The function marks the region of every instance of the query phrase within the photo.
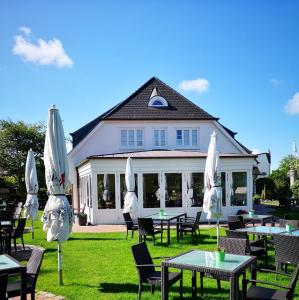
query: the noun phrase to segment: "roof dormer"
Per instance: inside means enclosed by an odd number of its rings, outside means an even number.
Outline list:
[[[168,103],[161,95],[159,91],[155,86],[152,91],[151,95],[149,99],[148,106],[151,107],[168,107]]]

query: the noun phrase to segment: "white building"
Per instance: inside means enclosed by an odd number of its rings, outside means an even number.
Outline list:
[[[107,223],[123,223],[122,209],[125,190],[124,176],[127,156],[131,156],[136,180],[136,189],[140,216],[144,216],[157,212],[162,208],[166,211],[183,211],[193,215],[202,208],[203,196],[203,177],[207,151],[213,129],[218,133],[218,150],[220,154],[220,162],[222,174],[223,198],[223,218],[230,214],[236,214],[237,210],[242,209],[252,209],[253,178],[253,169],[255,162],[255,156],[244,146],[235,139],[235,133],[219,123],[218,119],[203,110],[155,77],[149,80],[129,97],[97,118],[71,134],[73,138],[73,149],[69,154],[73,187],[73,207],[79,209],[85,208],[89,220],[92,224]],[[188,190],[193,188],[193,196],[190,200]],[[108,198],[103,197],[104,191]],[[206,218],[204,213],[202,219]]]

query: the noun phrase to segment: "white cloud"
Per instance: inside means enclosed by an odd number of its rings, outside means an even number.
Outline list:
[[[24,26],[20,27],[19,26],[19,30],[24,34],[27,36],[30,36],[32,32],[31,29],[31,28]]]
[[[31,29],[27,27],[22,27],[18,28],[25,34],[15,36],[15,42],[14,46],[12,50],[14,55],[20,56],[26,61],[32,62],[41,65],[54,65],[60,68],[67,67],[72,67],[73,62],[69,56],[65,52],[62,44],[60,40],[53,38],[52,40],[46,41],[40,38],[35,43],[30,40]]]
[[[252,152],[252,154],[259,154],[260,152],[260,150],[256,148],[251,150]]]
[[[280,86],[281,86],[282,82],[283,81],[275,78],[271,78],[273,79],[270,79],[270,82],[273,87],[276,88]]]
[[[288,102],[285,106],[284,109],[286,113],[296,115],[294,114],[299,114],[299,92],[297,92]]]
[[[186,80],[182,81],[179,85],[179,88],[184,91],[193,91],[198,93],[202,93],[208,91],[209,87],[209,83],[207,79],[203,78],[197,78],[199,79],[190,80]]]

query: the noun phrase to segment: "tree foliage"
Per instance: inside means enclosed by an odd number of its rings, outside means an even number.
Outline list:
[[[295,198],[299,198],[299,179],[297,179],[294,183],[292,187],[291,186],[291,190],[293,194],[295,197]]]
[[[44,165],[41,159],[43,154],[45,135],[45,127],[42,123],[32,124],[27,124],[21,121],[15,122],[8,120],[0,120],[0,175],[4,180],[10,178],[14,179],[18,195],[24,198],[26,193],[25,182],[25,167],[28,150],[31,148],[36,153],[36,161],[37,173],[40,187],[45,186],[44,173]]]

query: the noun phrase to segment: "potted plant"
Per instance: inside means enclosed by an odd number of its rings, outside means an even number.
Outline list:
[[[80,212],[78,215],[78,221],[80,226],[86,226],[87,224],[87,214]]]
[[[222,247],[217,247],[215,253],[216,262],[223,262],[225,259],[225,254],[224,249],[220,248]]]

